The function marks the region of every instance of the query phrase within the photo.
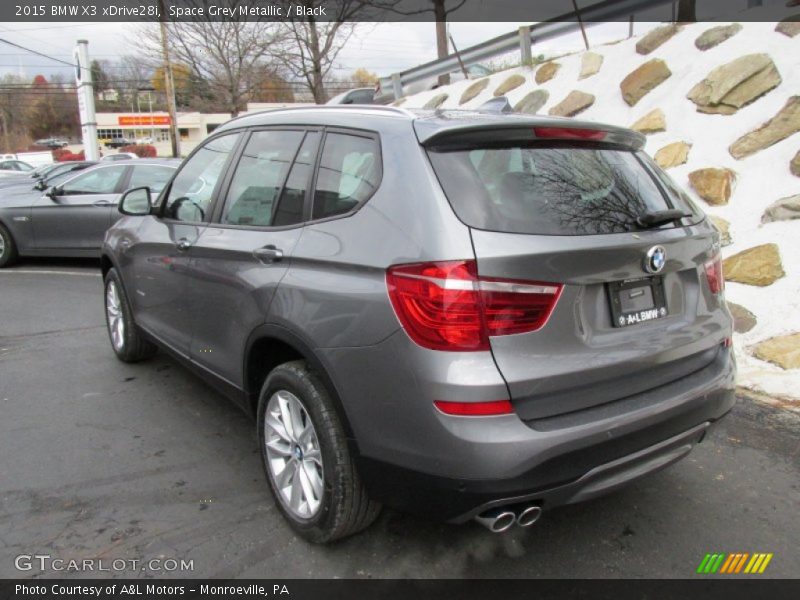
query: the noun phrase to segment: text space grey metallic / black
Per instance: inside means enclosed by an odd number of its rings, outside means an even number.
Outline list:
[[[733,405],[735,368],[731,348],[732,322],[724,301],[718,234],[696,205],[642,152],[644,137],[628,130],[585,122],[483,112],[414,112],[397,108],[353,106],[279,110],[231,120],[187,158],[151,208],[146,188],[128,190],[119,207],[126,216],[107,232],[103,254],[107,322],[114,351],[125,361],[142,360],[161,347],[185,362],[256,417],[266,475],[279,509],[304,538],[323,543],[366,528],[383,505],[452,522],[476,519],[494,531],[532,524],[544,510],[597,496],[681,459]]]

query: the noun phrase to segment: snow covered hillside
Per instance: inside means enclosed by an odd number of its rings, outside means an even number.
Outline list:
[[[572,116],[639,129],[647,135],[646,150],[686,189],[723,232],[727,299],[736,318],[735,346],[739,364],[739,384],[767,394],[800,400],[800,22],[780,23],[699,23],[681,26],[663,25],[642,37],[593,48],[588,52],[562,57],[543,65],[511,69],[477,81],[464,81],[398,101],[404,107],[475,108],[496,95],[505,95],[518,112]]]

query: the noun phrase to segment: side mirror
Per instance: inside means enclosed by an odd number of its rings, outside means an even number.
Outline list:
[[[46,190],[47,186],[43,179],[38,179],[34,185],[34,189],[36,189],[42,191]]]
[[[145,216],[150,214],[151,210],[151,195],[149,187],[140,187],[128,190],[122,196],[120,200],[118,209],[121,214],[132,216]]]
[[[53,186],[51,187],[45,191],[45,195],[51,198],[53,198],[62,194],[62,189],[57,186]]]

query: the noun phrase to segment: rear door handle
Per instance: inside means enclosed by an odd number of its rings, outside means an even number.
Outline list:
[[[253,253],[254,257],[263,263],[267,264],[280,261],[283,257],[283,251],[272,245],[268,245],[268,246],[254,250]]]
[[[93,205],[99,207],[104,207],[111,206],[113,203],[111,201],[105,200],[99,200],[95,202],[94,201]]]
[[[192,244],[187,238],[180,238],[176,243],[177,248],[182,251],[185,251],[191,248]]]

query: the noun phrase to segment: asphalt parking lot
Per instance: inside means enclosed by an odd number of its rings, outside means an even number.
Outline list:
[[[0,275],[0,577],[54,577],[64,573],[15,570],[14,558],[21,554],[47,554],[68,560],[90,558],[147,560],[156,557],[193,560],[193,572],[120,572],[128,577],[428,577],[691,577],[707,552],[771,552],[775,555],[763,577],[796,577],[800,571],[800,417],[742,398],[732,414],[685,460],[606,498],[546,513],[533,527],[495,536],[475,524],[456,526],[433,523],[387,511],[369,531],[329,547],[312,547],[293,535],[276,510],[261,471],[253,425],[245,415],[163,354],[143,364],[125,365],[114,358],[105,332],[99,267],[91,261],[27,261]]]

